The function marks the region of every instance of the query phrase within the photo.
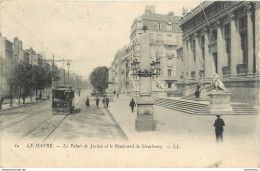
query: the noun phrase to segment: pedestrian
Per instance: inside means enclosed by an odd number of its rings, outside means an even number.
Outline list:
[[[136,104],[133,98],[132,99],[129,105],[131,108],[133,114],[134,108],[136,105]]]
[[[97,96],[96,101],[96,106],[98,109],[99,103],[99,98]]]
[[[70,97],[69,99],[69,104],[70,114],[73,114],[74,107],[72,103],[72,99]]]
[[[106,100],[104,96],[102,102],[102,103],[105,109],[106,105]]]
[[[196,101],[198,101],[200,97],[200,85],[197,85],[196,92],[195,90]]]
[[[109,105],[109,98],[106,98],[106,104],[108,108]]]
[[[87,106],[89,106],[89,98],[87,96],[86,105]]]
[[[117,93],[117,98],[119,98],[119,93]]]
[[[220,115],[217,115],[217,119],[216,119],[214,124],[216,136],[216,141],[219,142],[219,138],[222,142],[223,140],[223,130],[224,132],[223,126],[225,126],[224,120],[220,118]]]
[[[23,93],[22,96],[23,100],[23,104],[25,104],[25,93]]]

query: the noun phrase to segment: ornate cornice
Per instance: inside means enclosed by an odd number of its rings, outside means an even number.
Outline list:
[[[199,32],[203,35],[207,34],[207,33],[209,29],[206,27],[205,27]]]
[[[231,13],[229,14],[228,15],[228,20],[230,21],[234,20],[236,16],[232,13]]]
[[[254,4],[254,8],[257,9],[259,9],[260,7],[260,2],[257,1],[257,2],[252,3]]]
[[[244,10],[245,12],[250,13],[252,8],[252,4],[251,6],[250,2],[248,2],[243,5],[245,5]]]
[[[200,32],[195,32],[194,35],[194,37],[199,37],[200,36]]]

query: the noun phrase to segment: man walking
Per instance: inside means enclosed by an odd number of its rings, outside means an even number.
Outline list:
[[[223,140],[223,126],[225,126],[224,120],[220,118],[220,115],[217,115],[217,119],[216,119],[214,124],[215,128],[216,137],[216,141],[219,142],[219,138],[222,142]]]
[[[135,107],[136,105],[134,100],[133,97],[129,105],[131,108],[133,114],[134,109],[134,105]]]
[[[109,98],[106,98],[106,104],[108,108],[109,105]]]
[[[96,106],[98,109],[99,103],[99,98],[97,96],[96,101]]]

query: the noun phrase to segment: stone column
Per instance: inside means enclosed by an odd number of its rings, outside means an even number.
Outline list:
[[[253,72],[253,29],[252,14],[251,9],[252,9],[251,5],[248,4],[246,7],[247,13],[247,33],[248,49],[248,62],[247,60],[248,66],[247,64],[248,68],[248,74],[252,74]]]
[[[183,69],[184,75],[184,79],[187,83],[188,78],[186,74],[186,73],[188,66],[188,56],[187,43],[187,39],[186,36],[183,40]]]
[[[237,74],[236,65],[240,63],[242,59],[242,55],[241,44],[240,37],[236,24],[235,16],[233,14],[229,14],[230,25],[231,37],[231,75],[235,75]]]
[[[196,74],[195,76],[196,80],[200,80],[199,72],[200,72],[201,67],[202,55],[201,48],[199,42],[200,42],[199,40],[200,38],[200,34],[196,33],[195,34],[195,45],[196,43],[195,47],[196,47],[195,51],[196,55],[195,68],[195,74]]]
[[[255,61],[256,67],[256,73],[259,73],[260,71],[260,2],[254,2],[255,4],[254,3],[255,13],[255,51],[256,63]]]
[[[221,24],[218,20],[216,23],[217,27],[217,66],[218,74],[221,78],[223,76],[222,69],[223,65],[224,67],[223,63],[227,57],[226,53],[226,49],[225,42],[222,32],[223,34],[223,27],[222,22]]]
[[[208,37],[207,28],[204,28],[203,31],[204,36],[205,40],[204,42],[205,54],[204,65],[205,63],[204,68],[205,76],[206,78],[210,78],[211,74],[212,74],[211,71],[212,70],[211,67],[211,61],[209,51],[209,47],[208,49],[209,42]]]
[[[187,61],[188,59],[187,64],[188,64],[187,66],[188,68],[187,67],[188,73],[188,80],[191,79],[191,72],[193,68],[193,62],[192,47],[192,40],[193,39],[189,38],[188,43],[188,52]]]

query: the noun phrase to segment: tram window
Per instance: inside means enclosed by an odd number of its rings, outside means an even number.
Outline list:
[[[54,95],[54,101],[61,100],[65,100],[65,96],[63,91],[56,91]]]

